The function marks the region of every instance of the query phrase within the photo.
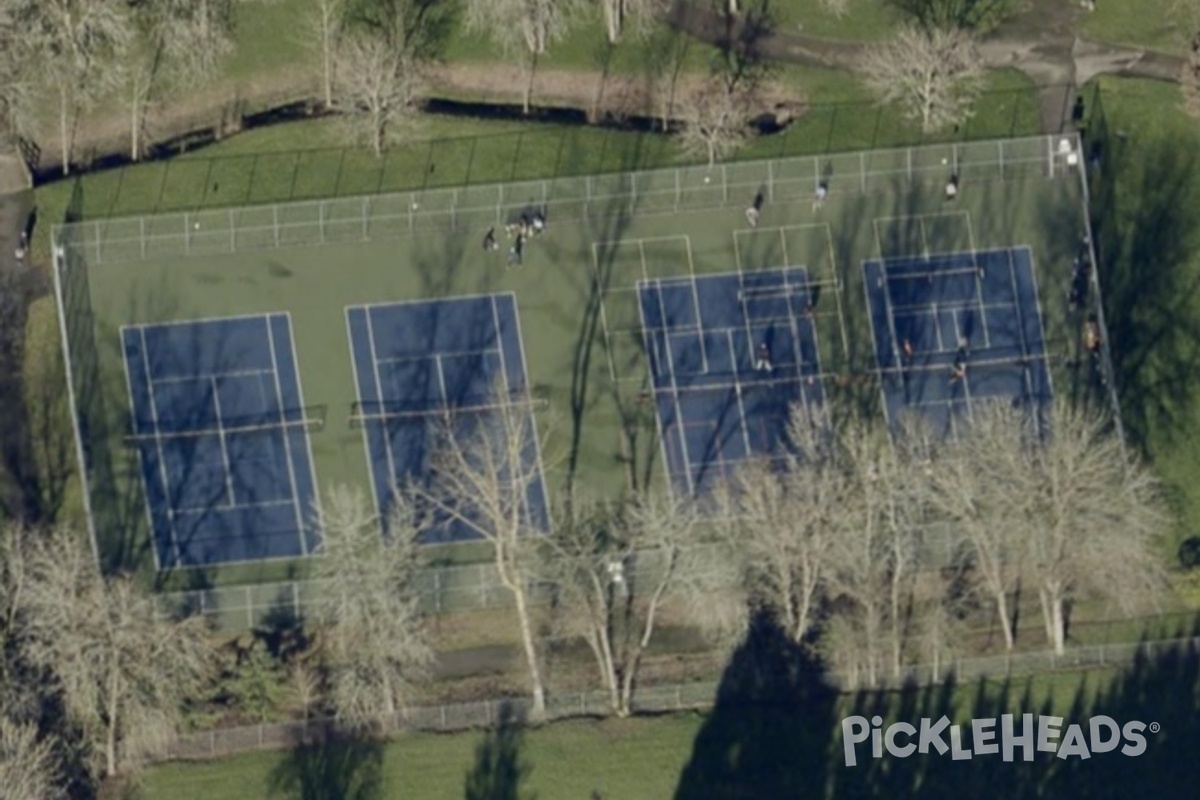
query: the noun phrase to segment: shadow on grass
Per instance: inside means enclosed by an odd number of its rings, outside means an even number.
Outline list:
[[[477,745],[474,766],[466,775],[464,796],[466,800],[534,800],[535,795],[523,787],[533,769],[521,754],[524,737],[521,715],[508,702],[501,704],[497,726],[486,733],[484,739]]]
[[[1064,798],[1193,797],[1200,770],[1200,666],[1200,646],[1195,639],[1155,649],[1115,675],[1102,670],[1077,681],[1073,675],[1001,680],[979,679],[975,685],[959,685],[952,675],[934,686],[863,690],[839,696],[820,665],[764,618],[759,618],[725,670],[715,706],[694,742],[692,756],[681,775],[675,800],[738,798],[917,798],[927,800],[969,797]],[[950,749],[954,735],[948,726],[926,751],[897,756],[884,749],[885,736],[874,742],[874,730],[901,720],[915,726],[911,735],[900,734],[890,746],[917,745],[923,719],[936,728],[942,717],[961,728],[959,758]],[[996,753],[978,751],[971,720],[994,720]],[[1014,714],[1013,732],[1033,731],[1028,748],[1002,734],[1004,714]],[[1049,736],[1057,752],[1035,751],[1038,725],[1048,723],[1059,728]],[[1077,734],[1083,749],[1063,749]],[[1120,730],[1114,735],[1101,716],[1110,718]],[[859,739],[847,744],[847,729]]]
[[[1105,144],[1101,173],[1092,197],[1091,214],[1112,359],[1124,423],[1134,443],[1151,453],[1156,442],[1170,442],[1191,431],[1195,398],[1200,385],[1195,363],[1200,354],[1200,317],[1195,312],[1200,293],[1200,272],[1193,256],[1200,237],[1198,154],[1163,137],[1130,140],[1115,138]]]
[[[383,746],[380,741],[345,730],[331,729],[326,731],[315,741],[298,744],[279,763],[269,776],[270,797],[288,800],[383,800],[382,766]]]

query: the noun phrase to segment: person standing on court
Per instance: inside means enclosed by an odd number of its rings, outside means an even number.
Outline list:
[[[950,382],[953,383],[965,378],[968,356],[968,349],[965,341],[960,341],[960,345],[956,353],[951,372]]]
[[[773,367],[770,360],[770,353],[769,348],[766,342],[761,342],[758,347],[754,367],[755,371],[763,371],[768,372],[772,371]]]
[[[824,180],[818,183],[815,191],[813,205],[813,212],[815,212],[822,207],[828,195],[828,185]]]
[[[745,216],[748,223],[752,228],[758,226],[762,206],[765,202],[765,198],[761,189],[756,195],[752,203],[745,211]]]
[[[945,197],[947,201],[953,201],[957,199],[959,188],[959,180],[957,174],[952,174],[949,179],[945,187]]]

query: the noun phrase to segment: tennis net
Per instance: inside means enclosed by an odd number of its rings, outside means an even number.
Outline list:
[[[352,429],[361,429],[369,423],[444,421],[468,415],[482,415],[518,409],[533,411],[549,408],[549,401],[543,398],[529,397],[515,397],[506,402],[474,402],[460,405],[419,408],[402,408],[376,402],[368,403],[358,402],[353,405],[348,423]]]
[[[279,419],[265,419],[261,422],[239,422],[231,424],[220,424],[211,427],[171,430],[158,429],[151,433],[129,432],[122,438],[125,445],[131,447],[175,441],[185,442],[214,437],[245,436],[277,432],[286,433],[298,430],[307,433],[317,432],[323,430],[325,421],[325,407],[313,407],[301,410],[301,413],[282,413]]]

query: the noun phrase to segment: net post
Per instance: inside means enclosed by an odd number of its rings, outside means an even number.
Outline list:
[[[276,248],[280,248],[280,227],[278,211],[279,209],[278,204],[272,205],[274,239]]]
[[[236,234],[235,211],[232,207],[229,211],[230,245],[230,253],[236,253]]]
[[[362,237],[364,241],[369,239],[369,208],[370,198],[364,195],[361,205],[362,227]]]
[[[146,253],[147,249],[146,244],[146,230],[145,217],[140,215],[139,220],[139,226],[140,232],[139,236],[140,240],[140,250],[142,259],[146,259]]]

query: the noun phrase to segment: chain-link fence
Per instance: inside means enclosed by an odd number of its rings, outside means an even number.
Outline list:
[[[1070,648],[1061,656],[1050,651],[1021,653],[982,658],[958,659],[939,665],[906,666],[898,675],[890,672],[880,677],[874,688],[935,684],[952,678],[960,684],[986,678],[1002,678],[1061,670],[1125,666],[1140,658],[1153,658],[1168,652],[1200,648],[1200,636],[1124,644],[1110,644]],[[318,739],[336,727],[333,720],[322,719],[228,728],[182,736],[156,754],[158,760],[181,759],[211,759],[258,749],[282,749]],[[528,713],[532,704],[527,697],[413,708],[381,722],[390,730],[453,732],[495,726],[505,705],[519,716]],[[633,711],[640,713],[660,713],[713,707],[719,685],[715,681],[641,687],[633,699]],[[547,700],[547,716],[551,719],[607,715],[611,712],[608,693],[601,691],[551,695]],[[863,688],[855,676],[815,672],[812,677],[842,690]]]
[[[762,193],[769,199],[810,197],[820,183],[831,192],[860,193],[895,190],[897,181],[936,179],[940,184],[952,173],[965,180],[1003,179],[1035,175],[1075,174],[1068,169],[1067,154],[1077,152],[1076,141],[1053,135],[1017,139],[928,145],[909,148],[754,161],[499,184],[465,186],[288,203],[81,222],[59,231],[57,240],[63,247],[78,248],[90,265],[205,255],[210,256],[277,248],[386,239],[428,230],[451,230],[507,223],[532,207],[545,208],[551,221],[576,221],[627,213],[647,214],[717,207]]]
[[[220,629],[228,631],[250,630],[268,624],[274,619],[302,619],[312,614],[329,588],[327,584],[315,580],[278,582],[219,587],[158,595],[159,611],[165,616],[200,614],[212,621]],[[482,562],[473,564],[427,568],[418,575],[418,588],[423,612],[433,614],[511,608],[514,602],[512,592],[502,585],[494,563]],[[667,565],[663,551],[649,550],[638,552],[621,563],[623,580],[636,593],[652,591]],[[953,564],[960,555],[961,540],[947,526],[933,526],[924,534],[921,546],[922,563],[943,566]],[[529,588],[529,598],[534,605],[549,603],[556,587],[550,582],[533,582]],[[710,564],[721,557],[715,551],[684,560],[689,564]],[[708,577],[702,574],[687,577]]]

